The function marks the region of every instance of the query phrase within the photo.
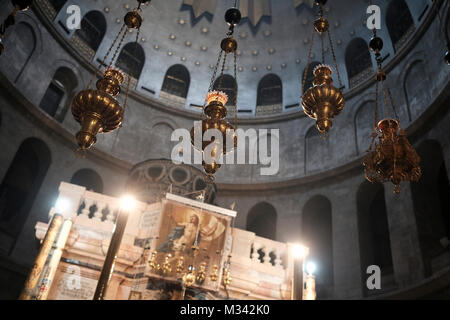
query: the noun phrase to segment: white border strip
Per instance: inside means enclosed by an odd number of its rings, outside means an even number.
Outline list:
[[[170,193],[166,193],[166,199],[175,201],[190,205],[194,207],[202,208],[207,210],[225,215],[233,217],[236,217],[237,213],[236,211],[231,210],[204,203],[202,203],[198,201],[183,197],[175,195]]]

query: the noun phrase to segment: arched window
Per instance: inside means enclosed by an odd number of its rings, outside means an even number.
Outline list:
[[[357,197],[358,223],[360,251],[362,286],[364,294],[368,295],[372,293],[383,293],[378,290],[368,290],[366,285],[367,275],[367,267],[371,265],[378,265],[381,269],[382,281],[384,285],[382,289],[387,289],[386,286],[394,284],[392,254],[390,240],[388,220],[384,192],[384,188],[382,184],[372,184],[368,182],[364,182],[358,190]]]
[[[0,232],[2,236],[2,240],[0,244],[1,251],[9,253],[13,248],[17,237],[20,233],[24,225],[35,198],[40,188],[51,162],[51,154],[49,149],[44,142],[36,138],[27,138],[20,146],[13,160],[8,169],[0,186]]]
[[[58,121],[62,122],[71,104],[71,102],[74,92],[78,85],[78,82],[76,77],[72,70],[66,67],[59,67],[55,73],[40,103],[39,107],[51,116],[56,118]]]
[[[222,82],[220,86],[220,90],[224,92],[228,95],[228,101],[226,105],[228,106],[232,106],[233,105],[236,93],[236,82],[233,76],[225,74],[224,76],[223,74]],[[215,79],[214,87],[213,85],[214,90],[217,90],[219,86],[220,78]]]
[[[282,84],[281,80],[277,75],[273,74],[268,74],[261,79],[258,86],[257,104],[258,106],[282,104]]]
[[[95,171],[91,169],[82,169],[75,172],[70,181],[70,183],[85,187],[88,191],[94,191],[92,192],[102,193],[103,191],[103,182],[101,176]]]
[[[122,49],[116,62],[116,66],[127,74],[131,76],[135,79],[139,79],[145,62],[145,53],[141,45],[133,42],[125,45]]]
[[[313,86],[314,75],[313,72],[315,67],[320,64],[320,62],[314,61],[310,63],[308,67],[308,73],[306,79],[305,85],[303,89],[303,92],[306,92],[309,88]],[[306,66],[305,68],[302,74],[303,74],[303,76],[301,80],[303,86],[304,75],[306,71]]]
[[[310,199],[303,207],[302,224],[302,237],[304,242],[310,249],[310,253],[307,259],[317,265],[316,275],[316,290],[318,299],[330,298],[332,294],[333,278],[333,254],[332,231],[331,203],[325,196],[317,195]]]
[[[366,42],[361,38],[355,38],[348,44],[345,55],[345,59],[346,65],[349,81],[350,87],[353,87],[369,76],[373,73],[373,68],[370,54],[368,46]]]
[[[246,229],[249,231],[254,232],[257,236],[273,240],[276,240],[276,230],[277,214],[275,208],[270,204],[266,202],[261,202],[252,207],[249,212],[247,216],[247,222]]]
[[[411,188],[422,254],[425,265],[425,274],[428,276],[446,266],[438,262],[445,254],[449,247],[448,242],[450,239],[450,189],[448,177],[448,170],[445,165],[443,153],[439,142],[432,140],[426,140],[419,145],[417,151],[422,160],[421,165],[424,173],[419,181],[411,184]]]
[[[190,81],[190,77],[189,72],[183,65],[177,64],[178,65],[171,66],[166,73],[162,87],[161,91],[163,91],[169,94],[184,98],[186,98],[188,93]]]
[[[390,0],[387,10],[386,17],[386,22],[390,37],[394,47],[396,51],[404,44],[407,38],[414,29],[414,22],[408,7],[404,0]]]
[[[68,0],[50,0],[51,5],[52,5],[56,12],[57,13],[62,9],[67,1]]]
[[[95,52],[96,52],[105,34],[107,25],[106,20],[103,14],[99,11],[90,11],[82,18],[80,26],[81,28],[74,33],[82,40]]]

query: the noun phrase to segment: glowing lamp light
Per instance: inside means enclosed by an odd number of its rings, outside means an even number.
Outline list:
[[[136,206],[136,202],[135,198],[129,195],[125,195],[127,196],[123,196],[120,200],[120,203],[121,209],[128,211],[129,211],[133,210]]]
[[[307,248],[304,246],[297,244],[292,247],[292,253],[294,257],[298,259],[302,259],[306,256],[308,255],[308,248]]]
[[[57,213],[64,213],[69,207],[70,203],[68,199],[64,198],[60,197],[62,198],[58,198],[55,204],[55,207],[54,207]]]
[[[313,275],[317,268],[316,264],[313,262],[308,262],[306,265],[306,270],[309,275]]]

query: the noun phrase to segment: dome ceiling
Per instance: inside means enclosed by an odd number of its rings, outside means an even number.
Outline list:
[[[243,16],[242,20],[235,30],[235,35],[238,41],[238,108],[240,116],[257,116],[257,95],[259,82],[265,75],[274,74],[280,79],[282,94],[282,101],[278,112],[300,112],[301,78],[304,70],[312,32],[312,23],[317,15],[313,0],[239,0],[238,4]],[[182,107],[195,111],[203,102],[217,57],[220,41],[228,31],[224,18],[225,11],[234,4],[234,0],[221,1],[215,0],[153,0],[143,11],[144,20],[139,41],[145,53],[145,63],[136,89],[150,98],[162,99],[161,90],[167,70],[172,66],[179,64],[184,66],[189,72],[189,88],[185,100],[176,102]],[[325,5],[325,16],[329,19],[339,67],[342,74],[345,86],[344,92],[349,90],[350,86],[346,72],[345,57],[346,46],[355,38],[361,38],[367,43],[372,34],[366,27],[368,0],[340,0],[330,1]],[[101,11],[107,20],[106,34],[95,56],[94,61],[102,58],[121,26],[124,14],[136,5],[135,1],[95,1],[79,0],[83,15],[93,10]],[[390,40],[383,13],[382,28],[378,34],[385,40],[385,54],[389,54],[388,60],[394,56],[394,50]],[[426,0],[420,0],[408,5],[415,22],[427,4]],[[320,60],[320,41],[316,41],[312,53],[312,60]],[[389,2],[380,1],[379,5],[384,13]],[[65,18],[65,6],[54,21]],[[332,64],[330,51],[327,46],[326,63]],[[231,62],[224,71],[232,75],[233,68]],[[130,35],[127,42],[133,42],[134,36]],[[65,36],[70,38],[74,33]]]

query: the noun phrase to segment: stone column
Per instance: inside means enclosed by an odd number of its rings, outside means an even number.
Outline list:
[[[394,188],[391,183],[385,183],[385,195],[388,219],[389,227],[393,266],[396,282],[399,288],[403,288],[414,283],[416,283],[424,278],[424,267],[423,258],[421,253],[417,227],[412,198],[411,188],[409,183],[402,183],[400,195],[393,192]]]
[[[358,228],[356,198],[355,190],[343,187],[336,189],[335,194],[330,200],[332,204],[333,263],[334,275],[334,299],[357,299],[362,297],[361,276],[359,239]]]

